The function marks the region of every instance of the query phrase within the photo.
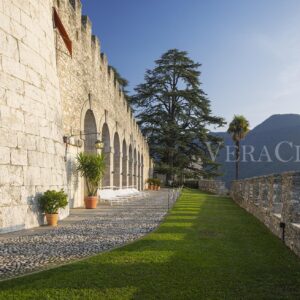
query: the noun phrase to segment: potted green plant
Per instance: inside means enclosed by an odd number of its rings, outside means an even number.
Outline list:
[[[58,220],[58,212],[60,208],[64,208],[68,205],[67,196],[67,195],[63,190],[59,191],[51,190],[47,190],[38,200],[40,206],[43,212],[45,212],[46,216],[47,224],[50,226],[57,226]]]
[[[159,178],[155,178],[155,190],[160,190],[161,180]]]
[[[154,185],[153,184],[153,179],[152,178],[148,178],[146,182],[148,183],[148,188],[149,190],[153,190]]]
[[[79,172],[81,176],[85,178],[88,195],[84,198],[85,204],[86,209],[93,209],[97,207],[98,198],[97,196],[97,192],[100,182],[103,177],[105,169],[105,159],[104,155],[100,154],[79,153],[76,158],[77,162],[77,172]]]

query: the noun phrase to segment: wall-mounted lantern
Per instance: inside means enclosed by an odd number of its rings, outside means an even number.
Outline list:
[[[99,140],[96,140],[95,144],[95,148],[98,150],[100,150],[104,148],[104,143],[102,141],[98,139]]]
[[[69,136],[63,136],[63,141],[66,145],[65,152],[65,161],[67,161],[67,153],[68,145],[79,147],[79,148],[82,147],[83,143],[83,141],[79,138],[75,139],[75,137],[80,137],[88,135],[95,135],[100,136],[100,134],[99,132],[93,133],[82,133],[82,132],[78,135],[73,135],[73,134]],[[95,148],[96,150],[100,150],[104,148],[104,142],[98,139],[95,142]]]

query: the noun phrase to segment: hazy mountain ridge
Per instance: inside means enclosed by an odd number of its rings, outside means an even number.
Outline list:
[[[293,143],[293,145],[300,145],[300,115],[294,114],[282,114],[278,115],[273,115],[250,131],[245,139],[240,144],[246,146],[249,151],[249,146],[253,146],[255,149],[253,156],[256,161],[259,160],[260,155],[265,145],[272,162],[267,162],[267,156],[261,156],[261,162],[251,162],[248,157],[247,162],[241,162],[240,173],[240,178],[245,178],[276,173],[280,173],[288,171],[300,171],[300,162],[295,162],[297,149],[286,144],[283,144],[280,149],[280,154],[281,158],[287,160],[292,156],[294,157],[293,161],[287,162],[282,162],[276,159],[275,150],[278,143],[285,141]],[[218,162],[222,164],[220,170],[224,175],[220,178],[225,181],[227,185],[235,178],[235,166],[234,162],[226,162],[226,149],[222,149],[219,154]],[[233,146],[233,143],[229,134],[225,132],[216,132],[215,134],[223,138],[226,146]],[[232,147],[230,151],[234,151]]]

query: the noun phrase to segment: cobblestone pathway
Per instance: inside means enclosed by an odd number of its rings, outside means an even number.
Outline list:
[[[153,230],[157,227],[167,211],[168,207],[168,198],[167,191],[162,191],[149,193],[149,198],[131,201],[122,205],[113,207],[101,205],[96,210],[74,209],[71,212],[71,216],[61,222],[57,228],[51,228],[43,226],[35,229],[21,231],[14,233],[0,235],[0,279],[3,279],[39,270],[73,260],[89,256],[116,247],[140,237]]]

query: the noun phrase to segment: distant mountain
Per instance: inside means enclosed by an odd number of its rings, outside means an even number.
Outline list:
[[[242,150],[250,151],[252,146],[254,150],[252,155],[255,161],[251,161],[250,155],[246,156],[246,160],[240,164],[240,178],[245,178],[276,173],[280,173],[288,171],[300,171],[300,115],[296,114],[283,114],[281,115],[273,115],[250,131],[245,139],[241,144],[243,146]],[[224,175],[220,178],[225,181],[227,186],[228,186],[235,176],[235,163],[228,161],[228,152],[226,148],[220,151],[217,161],[222,164],[221,171]],[[233,144],[230,135],[225,132],[214,133],[223,138],[226,146],[231,146],[229,150],[234,151]],[[278,149],[279,157],[276,153],[276,146]],[[282,160],[288,161],[292,157],[293,159],[287,162],[279,161]],[[297,158],[297,144],[299,153]],[[286,143],[292,143],[292,146]],[[243,152],[240,157],[243,158]],[[233,159],[233,155],[231,155],[231,160]],[[278,145],[282,142],[281,146]]]

